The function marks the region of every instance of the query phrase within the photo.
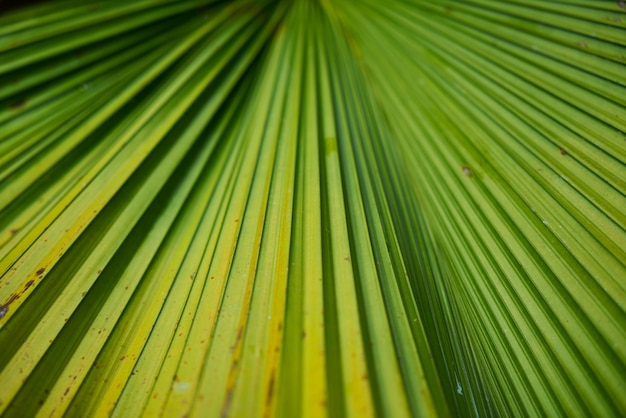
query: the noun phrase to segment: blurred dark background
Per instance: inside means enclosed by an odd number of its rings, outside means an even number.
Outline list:
[[[24,7],[29,5],[43,2],[44,0],[0,0],[0,15],[7,11],[17,9],[17,8]]]

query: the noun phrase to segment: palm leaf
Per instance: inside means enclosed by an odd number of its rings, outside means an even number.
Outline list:
[[[423,1],[320,1],[272,2],[188,0],[81,1],[56,0],[0,14],[0,410],[4,416],[187,416],[579,416],[622,416],[626,410],[626,28],[623,2],[511,0]]]

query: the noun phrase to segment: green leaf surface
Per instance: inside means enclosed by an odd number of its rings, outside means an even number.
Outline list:
[[[97,1],[55,0],[0,13],[0,412],[1,416],[162,416],[239,417],[624,416],[626,379],[626,9],[622,2],[510,0],[423,1],[327,0],[264,1],[156,0]]]

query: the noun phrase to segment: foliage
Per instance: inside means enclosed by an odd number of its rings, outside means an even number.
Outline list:
[[[325,416],[622,416],[626,414],[626,119],[626,17],[623,2],[580,0],[437,0],[320,0],[215,2],[208,0],[55,0],[0,15],[0,410],[4,416]]]

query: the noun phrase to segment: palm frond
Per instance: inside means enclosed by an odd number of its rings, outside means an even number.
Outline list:
[[[622,2],[513,0],[421,1],[328,0],[287,2],[182,0],[87,1],[57,0],[0,14],[0,410],[3,416],[393,416],[620,416],[626,413],[626,169],[626,15]]]

